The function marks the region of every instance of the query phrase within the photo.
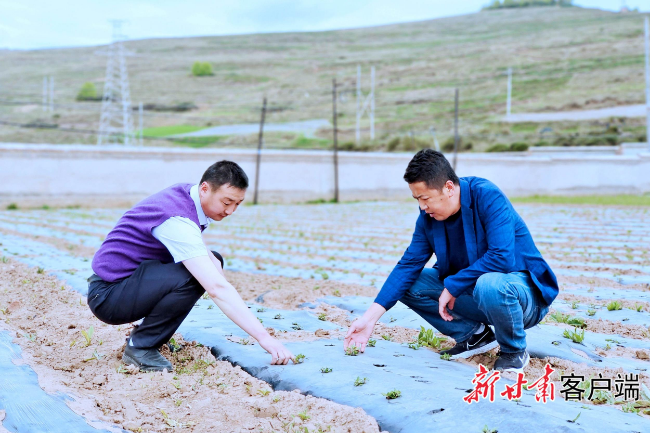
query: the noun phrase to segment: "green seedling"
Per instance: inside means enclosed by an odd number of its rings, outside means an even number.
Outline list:
[[[329,373],[333,371],[331,368],[327,367],[324,367],[320,369],[321,373]]]
[[[549,315],[549,317],[554,321],[558,323],[566,323],[570,316],[569,314],[565,314],[560,312],[555,312]]]
[[[36,334],[23,334],[23,337],[27,339],[31,342],[36,342],[37,336]]]
[[[389,322],[392,323],[398,320],[393,317],[390,317],[390,318]]]
[[[579,418],[581,414],[581,412],[579,412],[579,414],[572,420],[566,420],[571,423],[576,423]]]
[[[364,378],[357,377],[354,382],[354,386],[356,387],[361,386],[367,383],[367,378],[364,377]]]
[[[596,310],[592,309],[588,309],[587,311],[587,315],[590,316],[594,316],[596,314]]]
[[[76,339],[71,342],[69,347],[72,348],[76,343]]]
[[[43,274],[45,270],[43,267],[38,267],[37,269],[37,273],[39,274]]]
[[[206,300],[210,299],[209,295],[207,292],[205,293],[201,296],[201,299]]]
[[[177,399],[178,400],[175,400],[174,404],[176,405],[174,406],[180,407],[182,405],[183,401],[182,399]]]
[[[258,390],[258,393],[262,396],[266,396],[270,394],[270,390],[263,389],[259,389],[261,390]]]
[[[295,330],[301,330],[303,329],[301,325],[296,322],[293,322],[291,328]]]
[[[498,430],[496,429],[492,429],[487,426],[488,425],[484,425],[484,426],[481,433],[498,433]]]
[[[94,327],[92,326],[87,330],[82,330],[81,332],[86,341],[86,345],[84,346],[88,347],[92,342],[92,338],[94,333]]]
[[[181,389],[181,385],[180,382],[171,382],[171,383],[175,388],[180,390]]]
[[[262,313],[266,311],[266,308],[262,307],[258,308],[257,311],[258,313]]]
[[[638,312],[642,312],[643,310],[643,305],[635,305],[635,310]]]
[[[578,328],[574,328],[574,331],[566,330],[564,330],[563,335],[564,337],[569,339],[573,341],[575,343],[581,344],[584,339],[584,330],[582,330],[578,331]]]
[[[611,346],[608,342],[604,348],[605,351],[606,349],[606,351],[611,349]]]
[[[611,301],[606,305],[609,312],[610,311],[621,310],[622,308],[622,306],[620,302],[618,301]]]
[[[451,360],[451,354],[447,353],[440,355],[440,358],[447,361]]]
[[[639,413],[640,409],[635,407],[635,402],[630,401],[626,403],[621,406],[621,410],[626,413]]]
[[[239,342],[239,344],[244,345],[248,345],[250,344],[250,340],[247,338],[241,338]]]
[[[318,315],[318,319],[322,321],[328,320],[327,319],[327,315],[325,313],[321,313]]]
[[[275,403],[279,402],[281,399],[282,398],[278,395],[277,395],[271,400]]]
[[[345,355],[351,356],[355,356],[359,355],[360,351],[358,347],[355,345],[351,346],[349,346],[349,347],[345,349]]]
[[[401,391],[395,389],[386,393],[381,393],[387,398],[385,399],[390,399],[388,400],[399,398],[401,395]]]
[[[274,316],[274,319],[279,320],[279,319],[283,319],[283,316],[280,314],[278,314]]]
[[[294,359],[295,359],[295,363],[298,364],[303,363],[306,358],[307,357],[303,354],[297,354]]]
[[[376,345],[377,340],[375,339],[369,339],[367,345],[369,347],[375,347]]]
[[[105,355],[98,353],[96,349],[95,349],[91,357],[83,360],[83,362],[87,362],[89,361],[96,360],[98,361],[105,356]]]
[[[445,337],[441,337],[435,336],[433,329],[426,329],[421,326],[421,330],[418,336],[417,341],[420,345],[434,348],[435,349],[439,349],[442,342],[448,339]]]
[[[213,306],[215,305],[211,304],[206,308],[209,310],[213,309],[215,307]]]
[[[408,347],[414,350],[418,350],[421,346],[422,345],[417,342],[418,341],[408,342]]]
[[[334,291],[333,294],[333,295],[337,297],[341,297],[342,296],[339,290],[338,289]]]
[[[571,308],[573,309],[577,309],[579,307],[579,303],[577,301],[573,301],[571,304]]]
[[[169,339],[169,343],[171,350],[172,353],[175,353],[181,350],[181,348],[182,348],[180,344],[178,344],[174,338]]]
[[[297,414],[297,415],[302,421],[306,421],[310,419],[311,417],[311,416],[307,414],[308,409],[306,409],[302,412]]]
[[[383,337],[382,338],[387,341],[391,341],[392,339],[391,335],[385,334],[381,336]]]
[[[8,257],[4,256],[3,255],[1,259],[0,259],[4,264],[8,263],[10,259]]]
[[[577,317],[571,317],[573,318],[568,319],[566,323],[577,328],[585,329],[587,326],[583,318]]]
[[[258,317],[259,322],[262,323],[263,323],[263,319]]]
[[[128,371],[123,364],[119,364],[116,368],[116,372],[120,374],[127,374]]]

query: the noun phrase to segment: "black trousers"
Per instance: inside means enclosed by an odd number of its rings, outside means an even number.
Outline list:
[[[142,323],[131,332],[132,345],[137,348],[159,348],[171,338],[198,300],[206,292],[203,288],[182,263],[163,263],[157,260],[148,260],[142,262],[132,275],[116,282],[107,282],[94,275],[89,279],[88,304],[94,315],[103,322],[113,325],[129,323],[142,319]],[[212,251],[213,255],[224,265],[223,259],[219,253]]]

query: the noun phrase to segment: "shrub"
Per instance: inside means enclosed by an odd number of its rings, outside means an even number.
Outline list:
[[[510,145],[510,151],[519,152],[523,152],[528,150],[529,146],[527,143],[519,142],[515,142]]]
[[[510,150],[509,146],[508,146],[504,144],[495,144],[487,149],[486,152],[506,152]]]
[[[454,148],[454,138],[453,136],[445,140],[441,146],[441,150],[444,152],[453,152]],[[458,148],[459,152],[468,151],[472,150],[474,144],[470,142],[464,142],[463,138],[459,136]]]
[[[76,100],[81,101],[92,101],[101,100],[102,98],[97,96],[97,90],[93,82],[85,82],[82,86],[79,92],[76,97]]]
[[[550,146],[550,143],[546,142],[548,141],[539,141],[534,144],[535,147],[543,147]]]
[[[207,62],[203,62],[195,61],[192,67],[192,75],[197,76],[209,76],[214,75],[213,72],[211,63]]]

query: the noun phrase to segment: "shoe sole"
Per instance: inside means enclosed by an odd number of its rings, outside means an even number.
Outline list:
[[[508,368],[501,371],[504,372],[510,372],[521,373],[525,372],[522,370],[529,364],[530,358],[529,354],[527,352],[526,354],[526,358],[522,367],[520,368]]]
[[[139,368],[141,370],[139,371],[147,372],[151,372],[167,370],[171,373],[172,371],[173,373],[173,367],[171,368],[163,367],[165,368],[160,368],[148,366],[144,366],[139,363],[134,359],[129,356],[130,355],[123,354],[122,359],[123,362],[128,365],[133,365]]]
[[[490,351],[498,346],[498,343],[495,339],[495,341],[475,349],[466,351],[456,355],[452,355],[450,359],[466,359],[472,356]]]

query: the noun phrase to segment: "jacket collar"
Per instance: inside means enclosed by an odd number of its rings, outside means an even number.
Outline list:
[[[473,211],[471,207],[472,201],[470,186],[466,180],[461,178],[459,181],[460,183],[460,191],[461,195],[460,198],[463,224],[463,228],[468,259],[469,263],[472,264],[478,259],[477,254],[477,246],[473,215]]]

